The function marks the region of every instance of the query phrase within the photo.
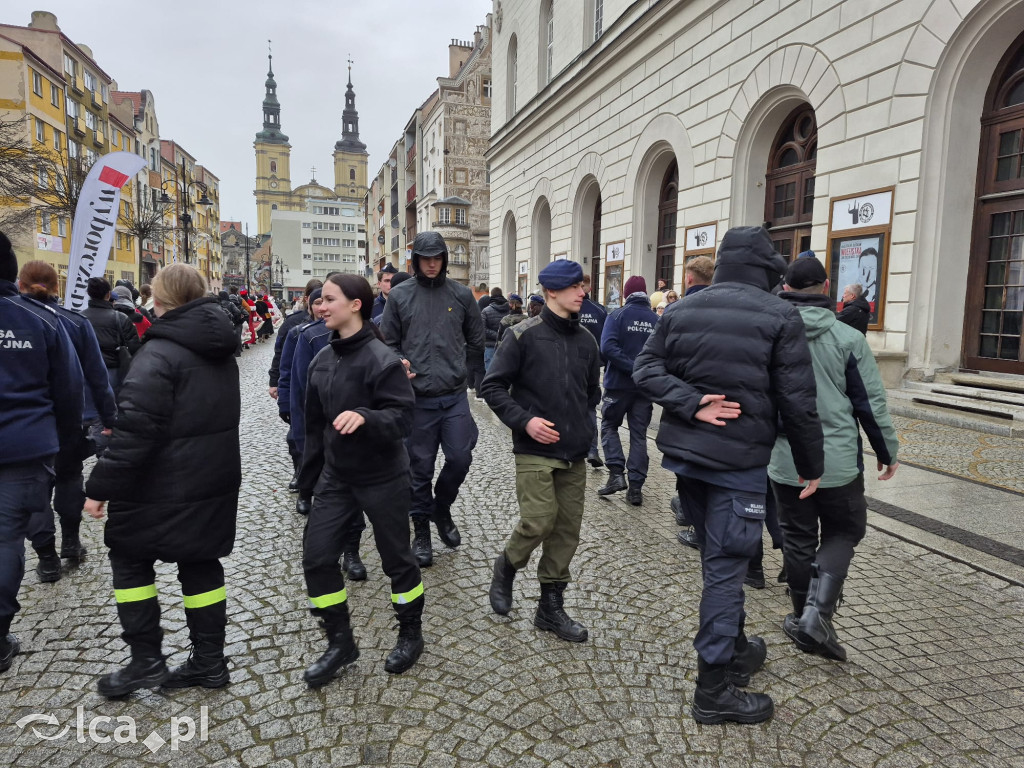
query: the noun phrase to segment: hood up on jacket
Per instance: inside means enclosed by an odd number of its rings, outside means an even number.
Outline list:
[[[446,275],[448,263],[448,252],[446,243],[439,233],[429,231],[419,233],[415,236],[412,246],[412,263],[414,274],[418,282],[429,287],[436,287],[442,285],[446,279]],[[431,256],[442,255],[442,267],[437,277],[431,279],[422,274],[420,267],[420,256]]]
[[[146,340],[165,339],[180,345],[208,359],[217,360],[234,355],[238,337],[228,317],[220,307],[216,297],[203,297],[169,311],[159,318],[146,333]]]
[[[719,248],[712,283],[737,282],[752,285],[765,291],[770,291],[778,285],[787,268],[787,264],[784,258],[776,252],[768,232],[763,227],[755,226],[733,228],[727,231]]]

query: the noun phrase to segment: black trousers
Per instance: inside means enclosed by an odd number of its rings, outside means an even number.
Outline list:
[[[855,547],[865,535],[867,506],[864,494],[864,483],[862,474],[849,484],[832,488],[820,488],[811,496],[803,500],[798,499],[801,488],[771,482],[778,505],[780,521],[784,537],[784,561],[789,586],[793,590],[806,593],[810,581],[813,563],[817,562],[819,569],[841,578],[846,578]]]
[[[29,521],[27,537],[36,551],[55,544],[55,534],[54,511],[60,519],[62,531],[67,535],[77,535],[80,529],[85,499],[83,475],[84,458],[91,454],[87,437],[87,428],[83,427],[81,439],[73,444],[63,447],[54,459],[54,479],[52,508],[41,509],[32,515]]]
[[[131,648],[133,655],[155,656],[160,654],[162,632],[160,628],[160,610],[155,582],[155,560],[136,560],[129,555],[111,551],[110,558],[117,609],[123,632],[122,637]],[[191,615],[198,611],[217,616],[213,623],[219,625],[219,633],[223,634],[226,612],[226,594],[223,568],[218,558],[199,561],[177,562],[178,578],[181,585],[186,615],[191,630],[194,621]]]
[[[364,511],[369,519],[384,571],[391,580],[393,602],[396,606],[407,604],[420,597],[423,591],[420,571],[411,550],[409,528],[410,486],[408,476],[400,477],[376,485],[356,486],[341,482],[326,467],[317,485],[311,512],[306,523],[303,541],[303,568],[312,611],[315,615],[346,602],[347,595],[339,559],[350,531],[357,520],[362,521]]]

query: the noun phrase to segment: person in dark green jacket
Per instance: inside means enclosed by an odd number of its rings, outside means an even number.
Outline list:
[[[898,439],[887,409],[885,391],[875,359],[863,335],[836,319],[825,267],[815,258],[801,258],[789,265],[781,298],[797,307],[804,324],[816,380],[817,406],[825,438],[825,466],[816,494],[800,499],[801,484],[789,441],[783,431],[778,435],[768,468],[784,534],[784,565],[794,610],[784,621],[783,630],[801,650],[845,662],[846,655],[831,621],[857,544],[866,531],[866,506],[860,433],[862,428],[876,454],[881,481],[890,479],[897,470]]]

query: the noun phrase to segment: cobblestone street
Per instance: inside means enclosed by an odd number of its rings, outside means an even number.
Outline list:
[[[853,563],[836,626],[850,653],[845,665],[798,652],[780,630],[790,600],[775,579],[781,554],[767,551],[768,589],[747,591],[747,632],[765,637],[770,658],[750,687],[774,696],[776,717],[763,725],[700,726],[688,714],[697,663],[691,643],[697,620],[701,572],[697,552],[679,546],[669,504],[675,484],[652,445],[652,468],[642,508],[596,496],[605,471],[591,472],[582,539],[566,609],[590,629],[589,643],[568,644],[531,626],[538,588],[530,567],[517,578],[513,611],[507,619],[491,613],[486,593],[492,561],[517,516],[509,432],[480,401],[470,402],[481,431],[470,474],[453,512],[465,543],[449,551],[435,538],[435,565],[424,570],[426,651],[418,664],[401,677],[385,674],[382,663],[397,634],[388,588],[368,532],[362,547],[370,579],[347,586],[360,653],[359,662],[321,690],[307,690],[301,672],[323,651],[323,635],[308,612],[299,558],[302,523],[285,488],[292,471],[284,446],[285,428],[265,390],[270,344],[246,352],[240,361],[243,381],[243,483],[236,550],[226,561],[232,684],[223,690],[144,691],[121,701],[105,701],[95,690],[97,677],[128,659],[116,617],[101,523],[82,523],[90,558],[55,584],[38,584],[31,547],[15,625],[23,650],[0,680],[0,766],[238,765],[243,766],[694,766],[944,766],[1024,766],[1024,589],[871,528]],[[169,662],[179,664],[188,651],[183,612],[174,566],[159,565],[158,580]],[[138,743],[119,743],[110,737],[127,732],[124,717],[134,718]],[[54,715],[54,721],[16,725],[30,714]],[[171,738],[188,730],[185,717],[196,722],[191,740]]]

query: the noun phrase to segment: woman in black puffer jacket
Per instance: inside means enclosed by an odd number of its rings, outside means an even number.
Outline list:
[[[133,658],[128,666],[100,679],[98,689],[103,696],[116,697],[144,687],[221,687],[229,681],[223,650],[226,621],[226,602],[223,571],[219,559],[232,551],[241,474],[239,436],[240,399],[238,370],[234,358],[237,336],[215,298],[206,297],[206,282],[194,268],[176,263],[161,270],[152,283],[157,321],[149,330],[125,380],[118,401],[119,414],[108,448],[86,483],[86,512],[100,519],[105,502],[111,503],[104,537],[109,551],[119,618]],[[155,585],[154,562],[177,562],[192,647],[187,663],[168,673],[161,650],[160,612]]]

